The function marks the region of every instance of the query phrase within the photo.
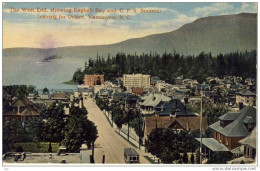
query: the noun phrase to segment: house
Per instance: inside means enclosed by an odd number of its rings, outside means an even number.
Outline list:
[[[236,95],[236,102],[237,104],[241,103],[245,106],[255,106],[256,104],[256,93],[253,92],[249,90],[241,90],[243,91],[239,91]]]
[[[23,122],[31,118],[37,117],[40,115],[40,111],[33,102],[31,102],[28,98],[24,97],[20,97],[13,102],[10,107],[3,109],[3,117],[4,121],[9,121],[13,119],[18,119],[22,121]]]
[[[64,92],[59,92],[61,93],[53,93],[53,94],[51,98],[51,99],[57,102],[68,102],[69,100],[69,99]]]
[[[250,134],[250,135],[243,139],[238,142],[243,145],[237,148],[242,152],[243,156],[235,159],[228,162],[230,164],[251,163],[255,163],[256,153],[256,128],[254,128],[254,129]],[[240,150],[241,149],[243,150]]]
[[[148,116],[144,118],[145,122],[144,135],[144,140],[148,140],[148,138],[153,129],[157,129],[155,128],[171,129],[177,132],[179,132],[183,130],[192,131],[199,130],[200,128],[200,117],[194,116],[190,116],[182,117],[184,116],[178,117],[169,117],[171,116],[163,117],[162,117],[158,115],[156,116]],[[202,132],[205,132],[208,127],[207,121],[206,117],[203,117],[202,120]]]
[[[126,109],[135,108],[137,107],[137,100],[138,100],[137,96],[130,94],[126,94],[126,95],[124,99],[124,106]]]
[[[173,99],[171,99],[168,103],[167,101],[165,102],[161,101],[155,108],[155,113],[156,115],[165,116],[173,116],[177,117],[184,116],[197,116],[189,111],[188,111],[185,105],[177,98]]]
[[[50,95],[48,94],[39,94],[38,97],[38,99],[45,100],[49,100],[50,99]]]
[[[109,89],[100,89],[98,93],[99,97],[101,97],[103,99],[111,99],[112,97],[113,90]]]
[[[175,77],[174,82],[175,84],[179,84],[179,85],[183,84],[183,76],[180,76],[176,78]]]
[[[197,81],[197,80],[188,79],[184,79],[183,82],[183,84],[187,87],[191,87],[195,86],[199,84]]]
[[[209,84],[198,84],[196,87],[196,89],[197,93],[201,91],[201,90],[205,91],[209,91],[210,89],[210,88]]]
[[[248,136],[256,126],[256,110],[254,107],[248,106],[249,107],[245,107],[237,112],[229,112],[219,117],[219,121],[216,122],[209,126],[209,128],[213,130],[213,138],[202,138],[203,150],[204,155],[208,157],[213,153],[217,151],[231,151],[241,145],[240,144],[239,141]],[[200,141],[199,137],[196,140]]]
[[[156,93],[151,93],[151,94],[144,96],[141,97],[141,103],[140,101],[139,105],[141,109],[141,113],[144,115],[150,114],[151,115],[155,114],[155,107],[161,102],[166,102],[171,100],[170,98],[162,94]]]
[[[124,102],[124,99],[126,95],[125,93],[115,93],[112,95],[112,99],[111,103],[115,105],[118,105]]]
[[[32,101],[36,99],[36,95],[33,93],[28,93],[30,94],[26,97],[31,101]]]
[[[132,93],[135,95],[142,96],[144,93],[144,88],[140,87],[133,87],[132,89]]]

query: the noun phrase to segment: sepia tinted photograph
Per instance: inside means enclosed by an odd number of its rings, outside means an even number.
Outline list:
[[[257,49],[257,2],[109,2],[2,2],[2,9],[2,166],[29,166],[37,164],[44,166],[62,166],[66,165],[89,166],[101,165],[106,166],[116,165],[123,166],[186,166],[190,167],[205,166],[248,166],[254,170],[257,165]]]

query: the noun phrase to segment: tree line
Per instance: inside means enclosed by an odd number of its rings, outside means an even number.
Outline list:
[[[89,58],[87,63],[85,63],[85,69],[77,69],[73,76],[72,81],[79,84],[83,83],[84,74],[104,74],[106,80],[112,81],[116,79],[114,78],[120,77],[124,74],[140,73],[144,74],[148,74],[154,76],[159,76],[163,80],[169,83],[174,83],[174,78],[182,75],[186,78],[196,79],[200,82],[204,81],[208,76],[221,78],[225,75],[229,75],[240,76],[244,78],[249,77],[256,78],[256,51],[254,50],[252,51],[238,52],[233,52],[225,54],[219,54],[213,57],[211,53],[206,53],[202,52],[198,55],[194,56],[189,55],[185,56],[175,52],[173,53],[166,53],[166,51],[163,55],[155,54],[141,54],[143,55],[118,53],[116,56],[110,57],[110,54],[105,60],[103,57],[97,56],[95,60],[90,58]]]
[[[110,113],[112,117],[112,121],[115,123],[119,130],[120,131],[122,127],[123,124],[127,124],[129,126],[127,127],[132,127],[138,136],[142,138],[144,135],[143,127],[144,121],[144,119],[140,116],[140,112],[138,110],[134,109],[128,109],[130,110],[123,109],[118,105],[108,106],[109,102],[106,100],[102,99],[97,96],[95,98],[97,106],[103,111],[104,110]],[[129,138],[129,128],[128,130],[128,140]],[[142,145],[142,141],[140,138],[140,142]]]

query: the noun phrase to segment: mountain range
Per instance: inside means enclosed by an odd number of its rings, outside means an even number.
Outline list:
[[[211,52],[212,54],[227,53],[236,51],[255,50],[257,49],[257,14],[249,13],[242,13],[240,14],[230,15],[212,16],[198,19],[191,23],[186,24],[176,30],[167,33],[155,34],[139,38],[129,39],[118,43],[106,45],[84,46],[77,46],[61,47],[49,49],[31,48],[11,48],[3,49],[3,57],[22,56],[37,56],[43,58],[54,54],[58,54],[62,56],[62,58],[71,57],[83,58],[90,57],[95,57],[97,53],[101,56],[107,57],[107,53],[113,56],[120,51],[127,54],[132,54],[136,53],[138,54],[154,52],[161,54],[166,51],[171,52],[175,51],[185,55],[196,55],[202,52]]]

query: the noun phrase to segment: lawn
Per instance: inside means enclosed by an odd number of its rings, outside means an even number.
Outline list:
[[[23,148],[24,153],[25,152],[40,153],[48,153],[49,142],[41,142],[38,148],[37,147],[36,143],[32,142],[23,142],[19,143],[15,143],[15,147],[20,146],[24,147]],[[56,153],[57,152],[58,152],[59,147],[59,143],[51,143],[52,145],[52,152]],[[14,151],[17,149],[13,149],[10,151]]]

